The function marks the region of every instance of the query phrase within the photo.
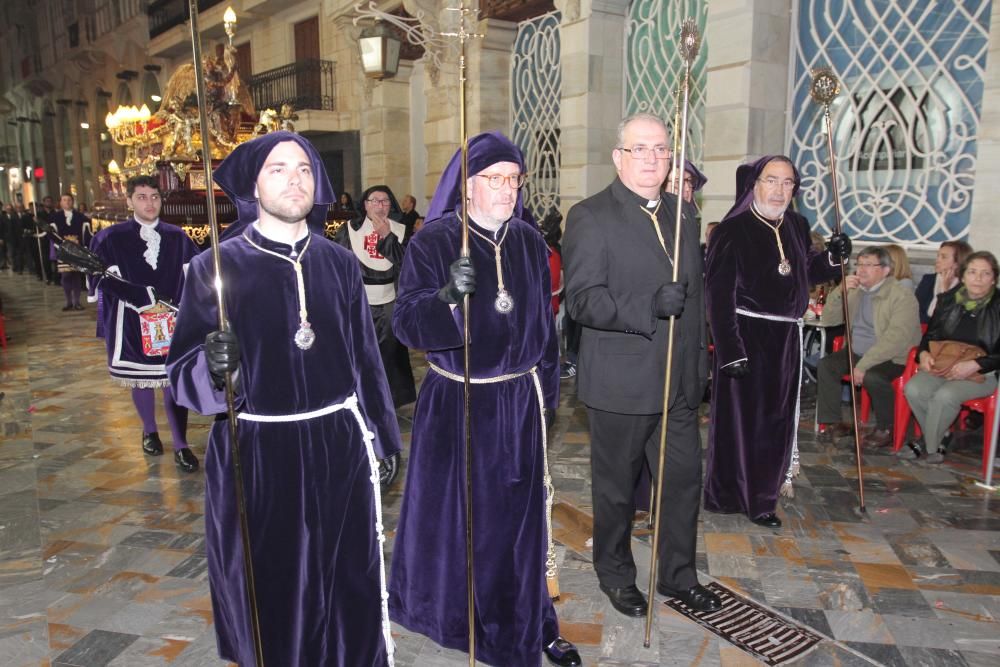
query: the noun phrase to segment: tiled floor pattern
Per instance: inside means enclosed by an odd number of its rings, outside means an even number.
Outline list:
[[[217,665],[204,557],[203,476],[179,473],[168,456],[155,459],[143,456],[139,447],[140,427],[126,392],[107,381],[102,341],[93,337],[94,311],[62,314],[62,290],[4,272],[0,278],[10,344],[0,357],[0,634],[0,666]],[[1000,665],[1000,499],[971,483],[979,467],[981,431],[961,435],[945,466],[929,467],[901,462],[880,452],[865,457],[866,516],[858,511],[855,464],[849,450],[818,444],[807,427],[801,433],[803,468],[795,499],[781,504],[785,527],[777,531],[756,527],[742,517],[703,513],[699,542],[699,569],[705,581],[711,578],[821,633],[826,639],[798,665],[966,665],[982,667]],[[643,649],[643,621],[617,615],[599,592],[587,549],[590,486],[585,413],[567,380],[549,454],[557,490],[556,535],[560,540],[562,598],[557,605],[564,635],[577,643],[587,665],[753,665],[755,660],[659,604],[650,649]],[[398,666],[425,667],[467,665],[467,657],[395,626]],[[635,548],[640,564],[640,587],[645,588],[649,535],[638,530]],[[208,419],[194,417],[189,437],[199,456],[204,450]],[[387,526],[395,524],[402,484],[386,498]],[[810,409],[801,423],[812,424]]]

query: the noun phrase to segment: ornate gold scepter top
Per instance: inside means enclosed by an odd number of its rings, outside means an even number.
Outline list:
[[[834,235],[842,233],[842,218],[837,178],[836,159],[833,142],[833,127],[830,109],[831,103],[838,97],[841,88],[839,80],[830,67],[820,67],[811,71],[810,95],[815,102],[822,105],[825,121],[830,174],[835,216],[833,230]],[[859,509],[862,514],[866,512],[864,490],[857,394],[857,389],[852,379],[850,386],[856,460],[858,480]],[[855,368],[851,338],[851,323],[845,284],[847,273],[845,262],[841,261],[841,274],[842,304],[845,329],[845,346],[850,374],[853,378]]]
[[[680,88],[680,130],[675,136],[679,135],[679,152],[674,163],[677,171],[677,200],[675,206],[675,214],[672,282],[679,281],[681,228],[683,201],[683,170],[685,165],[690,79],[692,64],[700,51],[701,37],[695,19],[689,18],[682,23],[678,48],[685,66]],[[672,316],[669,320],[658,463],[656,478],[655,507],[650,508],[654,515],[652,550],[650,565],[648,595],[653,596],[656,589],[656,576],[661,513],[660,509],[663,495],[663,475],[666,453],[666,441],[676,317]],[[648,604],[647,609],[644,642],[644,647],[649,648],[650,644],[654,604]]]
[[[465,435],[465,496],[467,577],[467,619],[469,639],[468,643],[469,665],[475,667],[475,602],[474,587],[472,475],[471,400],[471,374],[469,294],[464,294],[462,303],[463,323],[463,381],[464,397],[463,404]],[[456,32],[441,32],[442,36],[458,38],[459,44],[459,129],[461,149],[461,257],[466,258],[470,257],[467,184],[468,174],[468,140],[466,124],[466,44],[469,39],[483,37],[466,29],[466,17],[475,10],[465,7],[465,1],[461,0],[459,7],[450,7],[446,10],[459,12],[459,24]]]

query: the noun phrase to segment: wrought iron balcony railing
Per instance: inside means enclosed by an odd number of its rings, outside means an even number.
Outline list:
[[[249,79],[249,83],[254,103],[258,111],[269,108],[280,111],[282,104],[292,104],[295,110],[313,109],[318,110],[335,110],[336,93],[334,71],[335,62],[319,59],[305,59],[294,63],[252,75]]]
[[[175,27],[183,24],[190,17],[188,0],[153,0],[149,5],[147,12],[149,17],[149,35],[151,39]],[[203,11],[221,3],[223,0],[198,0],[199,11]]]

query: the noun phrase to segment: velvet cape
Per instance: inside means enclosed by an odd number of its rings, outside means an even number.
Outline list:
[[[380,545],[377,537],[375,484],[360,426],[348,409],[321,416],[278,423],[239,420],[238,427],[265,665],[336,665],[347,667],[387,664],[380,582]],[[309,350],[300,350],[292,341],[299,324],[296,281],[291,263],[254,248],[242,235],[219,244],[227,312],[241,348],[237,395],[238,411],[261,415],[294,415],[340,404],[355,392],[368,430],[374,433],[374,454],[381,459],[400,450],[400,437],[356,260],[349,252],[314,233],[294,244],[303,268],[308,314],[317,338]],[[204,463],[206,474],[206,547],[213,612],[220,656],[243,665],[254,664],[248,609],[244,592],[242,550],[234,494],[228,424],[221,418],[213,424]],[[167,369],[178,402],[205,415],[225,412],[224,393],[214,389],[203,351],[205,336],[218,328],[211,253],[202,253],[191,262]],[[293,247],[264,238],[253,225],[243,233],[263,248],[288,256]]]
[[[752,519],[774,511],[788,465],[797,428],[793,411],[797,399],[801,351],[797,324],[738,315],[736,309],[797,319],[807,310],[810,285],[826,281],[839,274],[839,265],[832,265],[829,254],[812,249],[807,221],[793,211],[786,211],[779,232],[792,273],[783,277],[777,272],[780,256],[772,227],[759,220],[749,208],[724,220],[711,235],[705,273],[707,310],[715,347],[713,366],[713,391],[704,494],[705,508],[714,512],[744,513]],[[747,358],[750,372],[748,376],[736,380],[722,373],[720,367]]]
[[[185,277],[185,267],[198,253],[197,247],[184,231],[178,227],[161,221],[154,227],[160,238],[156,270],[143,258],[148,246],[140,236],[140,223],[131,218],[103,230],[96,235],[91,243],[91,249],[109,269],[134,284],[129,284],[110,278],[91,278],[102,299],[99,309],[99,337],[105,337],[109,372],[115,383],[129,387],[162,387],[168,385],[164,356],[148,356],[143,352],[139,314],[156,304],[152,291],[176,304],[180,303]]]
[[[472,385],[474,561],[477,659],[487,664],[524,667],[541,663],[542,648],[558,636],[558,621],[544,581],[547,540],[543,480],[542,417],[532,376],[523,375],[509,381]],[[417,398],[406,484],[392,560],[389,603],[392,620],[451,649],[468,649],[465,535],[465,447],[462,384],[429,370]],[[509,228],[501,248],[504,282],[514,301],[513,311],[502,315],[493,308],[498,289],[493,246],[470,232],[470,254],[476,273],[476,293],[470,297],[471,377],[486,378],[527,371],[536,366],[547,409],[555,409],[559,399],[558,342],[551,308],[547,248],[537,229],[515,216],[495,234],[470,222],[471,227],[497,240]],[[459,376],[463,373],[462,314],[437,298],[438,290],[449,281],[449,265],[460,255],[460,220],[453,214],[425,226],[410,242],[402,271],[393,325],[399,339],[411,348],[426,350],[429,362]]]

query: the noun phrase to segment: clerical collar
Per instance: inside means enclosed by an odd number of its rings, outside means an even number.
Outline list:
[[[627,198],[628,203],[635,202],[644,209],[654,209],[663,197],[652,200],[635,192],[627,187],[619,178],[615,184],[615,189],[620,191],[623,198]]]

